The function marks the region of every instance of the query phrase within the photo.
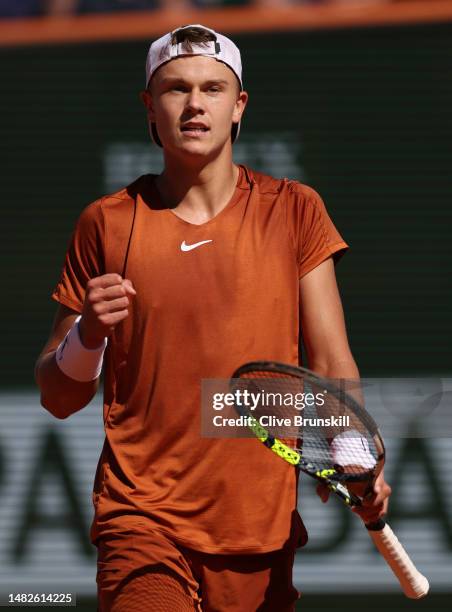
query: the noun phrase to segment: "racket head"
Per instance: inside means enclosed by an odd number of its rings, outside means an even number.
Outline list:
[[[238,414],[252,418],[250,428],[257,438],[280,457],[315,479],[324,483],[348,505],[360,505],[362,497],[369,491],[384,466],[385,454],[384,444],[377,425],[358,399],[359,394],[347,392],[348,387],[358,388],[355,380],[352,385],[344,381],[324,378],[307,369],[273,361],[257,361],[244,364],[233,373],[230,385],[233,393],[241,392],[233,406]],[[336,425],[316,426],[311,423],[330,418],[335,417]],[[244,404],[245,391],[253,398],[254,407]],[[304,415],[304,424],[289,425],[297,420],[293,417]],[[290,402],[290,396],[299,401]],[[306,403],[308,396],[310,406]]]

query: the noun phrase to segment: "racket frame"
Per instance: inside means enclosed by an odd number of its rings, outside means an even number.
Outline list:
[[[419,572],[388,524],[382,519],[365,525],[374,544],[397,578],[406,596],[412,599],[419,599],[427,595],[429,588],[429,583],[426,577]],[[253,418],[250,427],[256,437],[266,446],[284,460],[320,482],[324,483],[334,493],[348,506],[358,506],[363,505],[361,499],[350,492],[340,480],[340,474],[334,469],[315,470],[313,465],[304,458],[300,449],[293,449],[277,438],[271,435],[257,420]],[[302,379],[308,378],[334,394],[337,390],[337,386],[325,379],[320,377],[308,369],[272,361],[255,361],[243,365],[234,372],[231,379],[231,385],[235,384],[238,379],[246,378],[245,374],[260,371],[287,374]],[[346,398],[347,405],[365,425],[373,437],[379,452],[377,459],[378,467],[369,488],[373,488],[373,483],[383,468],[385,459],[385,447],[377,425],[372,418],[354,398],[341,389],[341,398]],[[234,407],[239,414],[245,414],[235,402]]]

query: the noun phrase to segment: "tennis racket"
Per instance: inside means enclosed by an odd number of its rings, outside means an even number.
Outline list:
[[[318,481],[323,483],[349,507],[361,506],[364,495],[373,489],[373,484],[384,466],[385,456],[385,447],[377,425],[361,404],[354,391],[346,392],[344,386],[337,381],[322,378],[306,369],[274,362],[260,361],[245,364],[234,372],[230,386],[235,398],[234,407],[238,414],[246,418],[246,424],[260,441],[282,459]],[[383,519],[366,525],[369,535],[399,581],[406,596],[413,599],[418,599],[426,595],[429,589],[429,582],[416,568],[388,524]]]

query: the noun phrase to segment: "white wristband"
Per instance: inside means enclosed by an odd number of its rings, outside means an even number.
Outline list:
[[[86,382],[94,380],[98,378],[101,372],[104,352],[107,345],[107,341],[106,337],[100,347],[93,349],[86,348],[82,343],[80,338],[79,327],[80,315],[76,319],[73,325],[65,337],[56,350],[56,362],[58,366],[65,375],[80,382]]]
[[[375,465],[376,461],[370,450],[368,442],[357,430],[350,430],[335,436],[331,443],[331,450],[334,464],[344,467],[348,465],[358,465],[371,470]]]

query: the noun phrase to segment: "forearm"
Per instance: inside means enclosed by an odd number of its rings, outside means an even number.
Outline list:
[[[41,392],[41,405],[58,418],[65,418],[78,411],[89,403],[97,391],[107,339],[116,325],[128,316],[129,295],[134,296],[136,292],[130,280],[121,278],[118,274],[107,274],[92,279],[87,283],[86,296],[81,313],[61,304],[57,312],[50,337],[37,361],[34,377]],[[56,352],[60,361],[56,363]]]
[[[317,363],[314,361],[309,365],[310,369],[320,376],[328,379],[335,383],[356,401],[360,406],[364,406],[364,399],[361,387],[359,370],[351,354],[347,351],[348,354],[343,355],[339,357]],[[327,402],[323,410],[319,410],[322,416],[327,417],[331,417],[331,404]],[[337,431],[330,432],[330,437],[334,437]]]
[[[308,362],[308,368],[320,376],[327,378],[334,379],[359,380],[360,376],[358,368],[352,355],[349,354],[344,356],[328,358],[321,360],[317,360],[314,358]]]
[[[35,378],[41,393],[41,404],[45,408],[54,416],[61,419],[65,418],[76,412],[87,405],[95,395],[99,384],[99,378],[86,382],[80,382],[70,378],[64,374],[58,366],[55,359],[55,349],[41,356],[36,365],[35,372]]]

